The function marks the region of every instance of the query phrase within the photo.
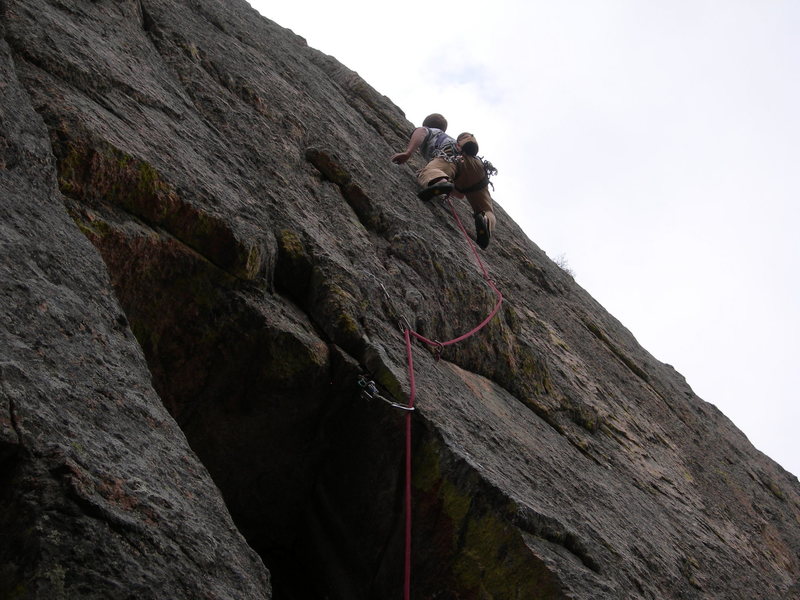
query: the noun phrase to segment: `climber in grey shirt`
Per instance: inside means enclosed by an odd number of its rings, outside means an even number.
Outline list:
[[[413,131],[405,151],[393,155],[391,161],[397,164],[405,164],[418,148],[427,162],[426,166],[417,173],[417,181],[421,188],[417,195],[424,202],[438,195],[452,194],[460,198],[466,197],[473,209],[475,222],[477,243],[483,250],[487,247],[494,230],[496,220],[493,210],[493,201],[488,189],[490,175],[497,172],[489,162],[477,157],[478,145],[474,136],[470,133],[462,133],[455,139],[446,134],[447,121],[441,114],[435,113],[427,116],[422,125]]]

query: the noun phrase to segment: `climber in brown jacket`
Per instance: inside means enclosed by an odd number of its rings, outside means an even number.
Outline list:
[[[465,195],[474,213],[477,242],[482,249],[486,248],[494,231],[496,220],[493,210],[493,202],[488,189],[489,175],[497,173],[490,163],[477,156],[478,144],[473,134],[465,132],[454,139],[445,133],[447,126],[447,121],[441,114],[435,113],[426,117],[421,127],[416,128],[412,134],[405,151],[392,156],[392,162],[399,164],[406,163],[418,148],[428,163],[417,174],[417,181],[421,188],[418,194],[419,198],[426,201],[437,195],[450,193],[462,199]]]

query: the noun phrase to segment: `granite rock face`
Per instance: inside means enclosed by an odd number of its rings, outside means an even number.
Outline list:
[[[354,73],[237,0],[3,0],[0,63],[0,231],[3,307],[0,414],[0,552],[0,597],[25,598],[400,598],[402,554],[403,412],[359,396],[358,375],[368,368],[388,396],[406,403],[409,389],[400,319],[432,339],[447,340],[475,327],[495,302],[447,206],[416,200],[413,169],[390,164],[413,127],[399,109]],[[412,595],[417,598],[737,599],[793,597],[800,574],[800,484],[757,449],[720,412],[697,397],[679,374],[641,349],[633,336],[531,242],[498,206],[498,235],[481,255],[506,300],[500,312],[480,334],[445,350],[440,360],[415,343],[417,410],[414,414]],[[467,204],[456,205],[470,230]]]
[[[153,388],[145,360],[116,297],[102,259],[67,214],[57,183],[56,167],[48,131],[20,83],[7,42],[0,43],[0,231],[2,315],[0,377],[0,598],[270,598],[268,572],[233,524],[219,492]]]

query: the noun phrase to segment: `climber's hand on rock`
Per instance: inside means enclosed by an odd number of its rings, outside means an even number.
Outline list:
[[[409,160],[410,156],[407,152],[401,152],[392,156],[391,161],[396,164],[403,164]]]

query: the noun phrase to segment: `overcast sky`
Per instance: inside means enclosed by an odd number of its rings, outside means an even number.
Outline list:
[[[413,0],[395,3],[360,0],[274,2],[253,0],[251,4],[267,17],[307,39],[309,45],[337,58],[398,105],[416,125],[431,111],[446,114],[451,132],[474,131],[482,151],[499,169],[493,196],[550,257],[564,256],[579,283],[628,328],[656,358],[677,368],[699,396],[723,410],[757,447],[794,474],[800,474],[800,411],[798,407],[800,264],[800,2],[794,0],[600,0],[459,2],[455,5]],[[502,243],[501,223],[495,243]]]

